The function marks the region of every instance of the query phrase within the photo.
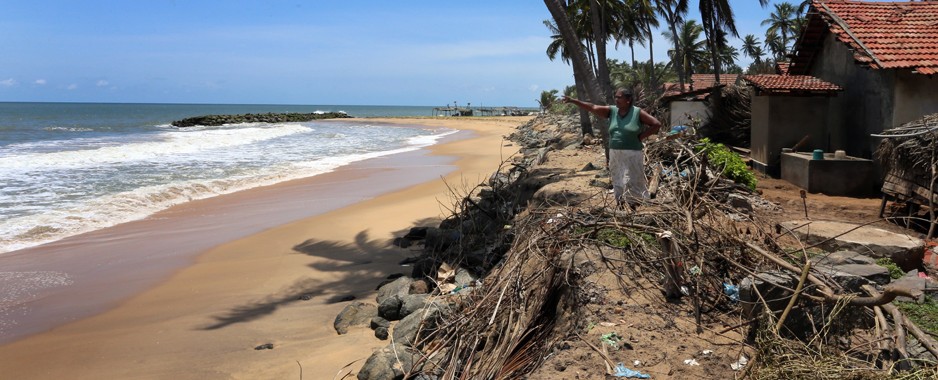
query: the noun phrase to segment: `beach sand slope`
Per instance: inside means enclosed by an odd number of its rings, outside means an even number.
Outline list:
[[[194,264],[175,273],[171,278],[103,313],[0,347],[0,377],[12,379],[168,378],[179,379],[270,379],[301,378],[310,379],[331,378],[337,373],[359,368],[375,347],[385,346],[367,327],[353,327],[348,334],[339,336],[331,326],[336,315],[350,302],[341,300],[350,296],[373,303],[375,285],[391,273],[409,273],[410,269],[396,263],[413,253],[391,245],[391,240],[415,225],[435,225],[449,213],[447,209],[454,201],[453,189],[464,191],[486,180],[517,148],[502,139],[529,117],[503,118],[392,119],[375,121],[471,130],[472,137],[431,147],[432,154],[454,156],[456,169],[442,179],[434,180],[223,244],[200,255]],[[255,349],[270,343],[273,349]]]

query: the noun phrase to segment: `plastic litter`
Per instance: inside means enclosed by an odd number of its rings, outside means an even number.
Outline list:
[[[701,269],[699,266],[695,265],[687,270],[692,275],[700,275],[701,271]]]
[[[707,356],[711,355],[713,352],[713,350],[702,350],[701,353],[702,355]]]
[[[739,291],[738,286],[731,284],[727,283],[723,283],[724,292],[733,302],[737,302],[740,300],[739,295]]]
[[[671,135],[677,134],[681,132],[683,132],[688,129],[688,127],[684,125],[677,125],[672,127],[668,134]]]
[[[745,367],[748,363],[748,359],[745,355],[740,355],[739,359],[735,363],[731,363],[730,366],[734,371],[738,371]]]
[[[622,337],[618,335],[614,332],[610,332],[601,336],[600,340],[604,343],[610,346],[616,350],[619,348],[619,343],[622,339]]]
[[[625,367],[623,363],[618,363],[615,369],[616,372],[613,375],[617,377],[631,378],[644,379],[651,379],[650,375],[634,370]]]
[[[697,359],[687,359],[682,362],[686,365],[693,366],[697,366],[701,365],[695,360]]]

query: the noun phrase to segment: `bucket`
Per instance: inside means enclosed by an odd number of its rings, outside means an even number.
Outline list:
[[[846,158],[846,155],[844,150],[836,150],[834,154],[834,158],[842,160]]]
[[[815,160],[823,160],[824,158],[824,151],[820,149],[815,149],[813,152],[812,159]]]

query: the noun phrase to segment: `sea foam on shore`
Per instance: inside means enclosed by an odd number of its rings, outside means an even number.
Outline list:
[[[79,133],[70,129],[68,137],[42,126],[33,132],[40,138],[0,146],[0,176],[6,179],[0,194],[0,253],[24,248],[146,217],[159,210],[190,201],[329,172],[343,165],[366,159],[418,149],[435,143],[438,139],[456,131],[439,128],[413,128],[394,126],[373,125],[364,120],[349,120],[341,122],[257,123],[178,129],[165,124],[138,126],[134,128],[90,128]]]

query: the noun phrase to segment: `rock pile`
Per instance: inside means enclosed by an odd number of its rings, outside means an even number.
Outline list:
[[[328,112],[326,113],[276,113],[254,114],[222,115],[207,115],[195,117],[174,121],[171,124],[176,127],[209,126],[218,126],[226,124],[247,123],[256,123],[301,122],[324,119],[349,118],[350,116],[342,112]]]

